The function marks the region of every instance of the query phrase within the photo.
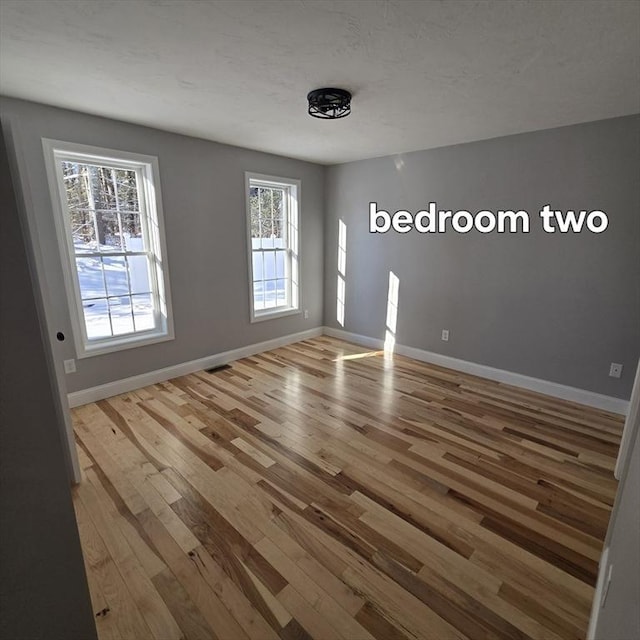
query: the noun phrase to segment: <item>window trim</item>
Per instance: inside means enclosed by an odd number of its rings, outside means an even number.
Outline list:
[[[254,323],[294,315],[300,315],[302,311],[302,266],[300,246],[302,221],[300,213],[301,191],[301,180],[296,179],[250,172],[245,172],[246,235],[247,245],[249,303],[250,307],[250,322]],[[253,251],[251,231],[251,220],[250,189],[252,181],[263,182],[269,185],[286,187],[295,189],[295,203],[297,219],[297,243],[298,283],[297,306],[278,307],[257,312],[254,308],[253,279],[253,264],[252,259]],[[289,239],[287,250],[291,252]],[[289,219],[286,225],[289,226]]]
[[[76,354],[80,359],[171,340],[175,338],[168,271],[168,263],[158,161],[157,157],[100,147],[50,139],[42,138],[45,163],[64,283]],[[161,257],[159,263],[152,266],[153,275],[152,284],[154,297],[160,304],[160,328],[90,341],[87,336],[77,272],[73,264],[74,248],[66,215],[67,205],[64,194],[61,190],[59,156],[65,157],[77,156],[77,160],[86,162],[97,161],[103,166],[114,166],[133,169],[142,181],[139,190],[144,202],[147,217],[157,224],[157,234],[151,234],[145,229],[145,239],[152,248],[153,255]]]

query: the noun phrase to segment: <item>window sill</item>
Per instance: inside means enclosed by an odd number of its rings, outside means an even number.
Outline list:
[[[116,340],[89,345],[77,345],[77,359],[82,359],[100,355],[105,355],[110,353],[144,346],[172,340],[174,339],[173,333],[164,331],[150,333],[140,336],[126,336]]]
[[[253,323],[265,321],[293,315],[298,315],[302,313],[300,308],[292,308],[288,307],[278,309],[255,313],[252,315],[251,322]]]

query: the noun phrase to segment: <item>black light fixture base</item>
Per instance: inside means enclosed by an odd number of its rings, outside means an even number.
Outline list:
[[[350,104],[352,96],[350,92],[344,89],[332,88],[319,88],[308,93],[307,98],[309,105],[308,112],[311,116],[322,119],[338,119],[348,116],[351,112],[351,108]]]

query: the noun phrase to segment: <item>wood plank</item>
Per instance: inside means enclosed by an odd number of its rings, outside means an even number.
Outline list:
[[[158,592],[164,600],[187,640],[217,640],[218,636],[208,624],[180,582],[167,567],[152,579]]]
[[[78,521],[83,524],[80,530],[84,530],[85,540],[89,539],[91,542],[82,548],[87,558],[87,563],[104,599],[104,609],[95,612],[96,618],[102,623],[102,618],[112,620],[118,631],[118,635],[124,638],[132,637],[153,640],[153,635],[136,604],[128,587],[119,571],[86,507],[86,503],[77,491],[76,510]],[[97,624],[98,632],[103,627],[108,625]]]
[[[141,613],[154,638],[158,640],[180,640],[182,633],[134,553],[114,520],[109,517],[109,509],[103,506],[108,497],[95,473],[89,471],[88,482],[78,487],[78,494],[100,534],[109,553],[127,586],[133,601]]]

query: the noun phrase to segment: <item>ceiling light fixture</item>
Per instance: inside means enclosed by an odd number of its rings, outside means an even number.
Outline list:
[[[350,104],[352,96],[350,92],[343,89],[333,88],[319,88],[308,93],[307,98],[309,105],[308,112],[311,116],[322,119],[338,119],[348,116],[351,112],[351,108]]]

